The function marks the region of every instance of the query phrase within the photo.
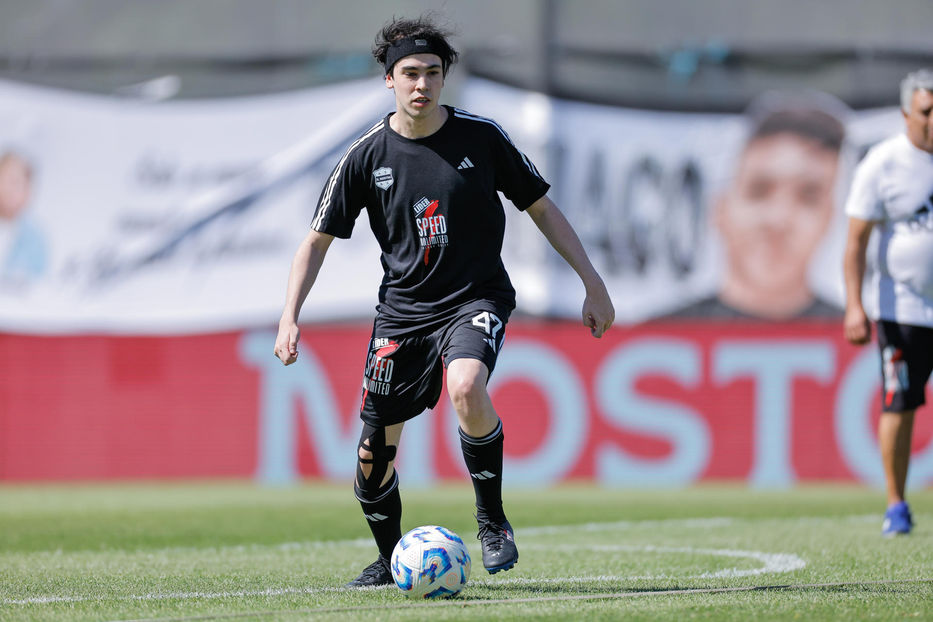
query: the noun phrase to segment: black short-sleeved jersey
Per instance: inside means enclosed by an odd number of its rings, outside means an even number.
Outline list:
[[[522,211],[546,194],[549,187],[527,157],[516,148],[502,128],[492,120],[447,106],[448,119],[436,133],[421,139],[407,139],[390,128],[388,115],[354,142],[336,166],[322,192],[311,228],[341,238],[349,238],[360,210],[367,209],[370,226],[381,247],[384,275],[379,294],[379,320],[403,332],[443,319],[464,304],[479,299],[493,300],[513,309],[516,295],[500,258],[506,219],[497,191],[501,191]]]

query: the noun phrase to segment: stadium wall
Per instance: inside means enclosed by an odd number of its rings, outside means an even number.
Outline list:
[[[799,323],[788,325],[684,323],[646,325],[614,330],[598,341],[577,324],[519,321],[511,324],[490,390],[506,426],[506,468],[512,485],[546,485],[579,478],[610,486],[680,486],[707,480],[736,480],[763,487],[785,487],[799,481],[830,480],[881,483],[874,429],[880,400],[876,352],[846,345],[835,323]],[[173,337],[1,335],[0,348],[0,480],[9,482],[189,478],[252,478],[277,485],[308,477],[347,482],[353,477],[362,366],[369,335],[367,324],[305,326],[298,363],[286,368],[271,355],[274,333],[265,330]],[[407,424],[398,466],[407,485],[464,478],[453,413],[444,395],[438,407]],[[915,433],[911,481],[925,486],[933,481],[933,421],[920,416]]]

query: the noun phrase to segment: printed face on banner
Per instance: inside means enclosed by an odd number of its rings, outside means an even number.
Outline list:
[[[839,166],[838,153],[799,136],[786,133],[757,139],[749,145],[741,155],[734,181],[715,205],[715,223],[721,236],[727,265],[727,276],[735,285],[753,291],[755,296],[779,302],[782,297],[798,295],[806,288],[808,267],[831,222],[836,203],[834,191]]]
[[[0,152],[0,291],[12,296],[22,296],[45,274],[49,263],[46,234],[29,214],[33,183],[33,165],[25,156],[14,150]]]
[[[28,163],[24,159],[14,152],[0,153],[0,220],[12,220],[19,216],[28,204],[31,188],[31,169]]]

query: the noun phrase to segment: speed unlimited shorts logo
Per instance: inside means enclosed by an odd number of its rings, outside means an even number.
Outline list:
[[[372,342],[365,368],[363,381],[364,397],[370,393],[378,395],[389,395],[391,387],[391,381],[395,365],[391,357],[400,346],[396,341],[385,338],[374,338]]]

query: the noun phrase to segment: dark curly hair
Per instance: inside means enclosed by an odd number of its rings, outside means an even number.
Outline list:
[[[405,38],[420,38],[433,39],[441,49],[440,54],[444,76],[452,65],[458,61],[459,54],[447,41],[448,37],[457,34],[453,30],[439,26],[436,22],[434,14],[429,12],[415,19],[395,18],[385,24],[377,34],[372,49],[372,55],[380,65],[385,66],[388,48],[395,42]],[[390,71],[392,67],[386,67],[386,74]]]

